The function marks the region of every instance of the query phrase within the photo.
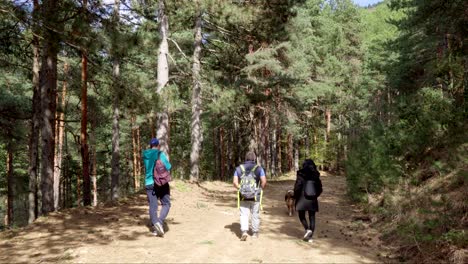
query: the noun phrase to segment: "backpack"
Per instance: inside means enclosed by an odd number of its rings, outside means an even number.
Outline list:
[[[166,168],[162,161],[159,159],[160,157],[161,152],[158,152],[158,157],[155,162],[153,173],[153,177],[155,185],[160,186],[164,185],[172,180],[170,173]]]
[[[258,166],[259,165],[256,165],[249,171],[247,173],[243,165],[239,165],[242,173],[240,176],[240,187],[239,192],[243,199],[256,199],[256,196],[258,188],[256,181],[255,169],[256,170]]]
[[[304,197],[309,200],[311,200],[317,198],[317,194],[315,186],[315,182],[311,180],[307,180],[305,183],[304,188]]]

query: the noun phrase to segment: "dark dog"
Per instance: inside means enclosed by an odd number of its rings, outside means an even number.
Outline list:
[[[294,191],[292,190],[288,190],[285,195],[285,199],[286,205],[288,209],[288,212],[289,216],[292,216],[295,209],[295,204]]]

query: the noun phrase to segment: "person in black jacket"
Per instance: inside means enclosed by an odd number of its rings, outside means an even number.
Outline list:
[[[319,197],[322,192],[322,184],[320,178],[320,174],[317,169],[315,163],[310,159],[306,159],[302,165],[302,168],[297,172],[297,176],[294,188],[294,195],[296,202],[295,206],[298,213],[299,218],[305,230],[305,234],[303,238],[304,241],[312,242],[312,239],[315,228],[315,213],[319,211],[318,202],[317,198]],[[304,191],[305,186],[307,181],[313,181],[313,185],[315,188],[316,195],[311,198],[305,196]],[[306,217],[306,212],[308,212],[309,218],[309,223],[307,222]]]

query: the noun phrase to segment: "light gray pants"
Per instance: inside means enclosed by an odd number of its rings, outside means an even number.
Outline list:
[[[260,209],[260,202],[252,201],[240,201],[240,219],[241,231],[246,233],[249,229],[249,217],[251,213],[251,220],[252,232],[257,232],[259,231],[260,221],[260,217],[259,213]]]

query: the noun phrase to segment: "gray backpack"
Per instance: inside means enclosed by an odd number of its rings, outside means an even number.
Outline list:
[[[241,166],[240,164],[241,173],[242,173],[240,177],[240,187],[239,192],[242,198],[245,199],[256,199],[256,196],[258,189],[259,186],[257,186],[256,179],[255,171],[259,165],[255,165],[251,170],[247,172],[242,164]]]

